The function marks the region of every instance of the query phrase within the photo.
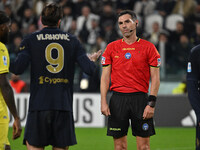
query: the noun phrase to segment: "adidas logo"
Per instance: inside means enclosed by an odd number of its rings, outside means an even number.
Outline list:
[[[197,123],[196,116],[194,110],[192,110],[188,113],[190,114],[181,120],[181,125],[186,127],[195,126],[196,126],[196,121]]]

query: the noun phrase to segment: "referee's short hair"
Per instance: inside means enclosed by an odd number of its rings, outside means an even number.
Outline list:
[[[133,20],[137,20],[137,16],[136,15],[133,11],[129,10],[125,10],[121,11],[118,15],[118,20],[119,18],[119,17],[123,15],[128,14],[132,17]]]

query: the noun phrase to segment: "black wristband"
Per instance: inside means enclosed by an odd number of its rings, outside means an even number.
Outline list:
[[[156,101],[157,97],[153,95],[149,95],[148,100],[149,101]]]
[[[151,95],[148,97],[148,101],[147,105],[148,105],[153,108],[155,107],[157,97],[153,95]]]

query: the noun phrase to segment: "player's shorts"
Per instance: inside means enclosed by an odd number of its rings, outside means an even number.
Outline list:
[[[5,149],[5,145],[10,145],[8,138],[8,133],[9,123],[0,123],[0,150],[4,150]]]
[[[132,93],[122,93],[114,92],[110,100],[109,106],[111,114],[108,118],[108,123],[107,134],[108,136],[112,136],[115,138],[119,138],[127,135],[128,130],[129,126],[129,122],[131,119],[132,135],[134,136],[147,137],[151,136],[155,134],[155,131],[153,122],[153,118],[145,120],[143,120],[143,113],[148,101],[148,96],[147,94],[142,92]]]
[[[37,147],[42,147],[46,146],[51,145],[54,147],[60,148],[64,148],[67,146],[73,145],[77,143],[76,141],[74,125],[73,113],[72,112],[64,111],[33,111],[28,113],[28,116],[25,129],[24,139],[23,144],[26,144],[26,140],[30,145]]]

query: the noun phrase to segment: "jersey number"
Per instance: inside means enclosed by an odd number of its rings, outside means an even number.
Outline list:
[[[62,46],[60,44],[56,43],[52,43],[50,44],[46,47],[45,54],[46,59],[49,64],[49,65],[46,66],[47,70],[52,73],[58,73],[63,69],[64,63],[64,50]],[[56,50],[57,52],[57,58],[53,58],[52,55],[52,50]]]

